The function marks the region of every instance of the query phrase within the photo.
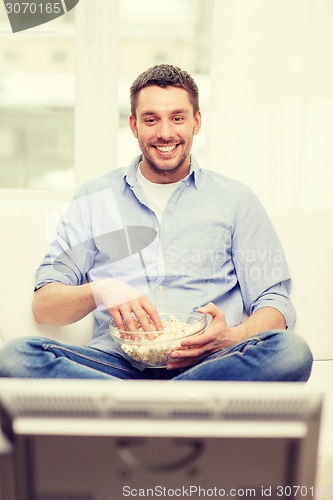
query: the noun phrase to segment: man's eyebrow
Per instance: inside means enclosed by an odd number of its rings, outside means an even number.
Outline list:
[[[173,113],[170,113],[176,115],[179,114],[188,114],[188,110],[184,108],[179,108],[181,109],[177,109],[171,112]]]
[[[157,115],[157,112],[153,111],[146,110],[148,111],[143,111],[140,115],[141,117],[152,116]]]

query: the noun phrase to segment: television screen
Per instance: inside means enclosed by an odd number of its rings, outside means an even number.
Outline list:
[[[322,400],[321,395],[310,391],[304,384],[140,381],[111,381],[7,380],[0,383],[1,426],[3,434],[12,446],[13,497],[4,500],[117,500],[128,498],[166,498],[170,497],[191,498],[268,498],[272,499],[311,498],[315,497],[315,473]]]

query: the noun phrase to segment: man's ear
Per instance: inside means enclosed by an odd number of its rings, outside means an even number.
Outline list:
[[[129,122],[130,128],[135,138],[138,138],[137,125],[136,120],[133,116],[132,113],[129,117]]]
[[[201,126],[201,112],[199,111],[198,110],[194,117],[194,122],[195,120],[193,132],[195,136],[200,130]]]

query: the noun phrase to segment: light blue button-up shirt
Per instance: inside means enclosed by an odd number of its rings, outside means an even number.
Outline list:
[[[295,324],[295,312],[289,297],[291,281],[283,250],[266,212],[252,191],[239,182],[216,173],[201,169],[195,159],[191,157],[191,171],[170,197],[160,223],[148,204],[136,174],[140,156],[126,169],[118,169],[83,185],[69,206],[57,229],[57,235],[50,245],[49,252],[36,273],[36,288],[55,281],[73,286],[110,277],[126,282],[147,294],[157,310],[177,313],[177,310],[191,311],[212,301],[223,310],[230,328],[240,323],[245,312],[248,316],[258,309],[267,306],[274,307],[282,313],[289,329]],[[93,346],[112,351],[115,347],[108,333],[109,315],[101,306],[94,311]]]

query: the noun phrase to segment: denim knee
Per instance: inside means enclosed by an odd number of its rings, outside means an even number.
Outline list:
[[[296,333],[287,331],[282,337],[281,340],[283,339],[286,344],[286,348],[288,351],[287,357],[289,364],[290,373],[287,375],[290,380],[299,381],[307,381],[311,374],[313,360],[313,356],[309,346],[302,336]]]
[[[305,382],[311,374],[312,360],[312,355],[309,347],[302,337],[292,332],[281,330],[271,330],[258,335],[255,335],[243,342],[223,351],[214,354],[175,378],[181,380],[214,380],[251,381],[290,382],[294,381]]]
[[[42,339],[38,337],[19,337],[6,343],[0,351],[0,377],[14,377],[18,378],[27,376],[27,372],[23,365],[25,365],[24,360],[29,357],[29,353],[34,344],[42,346]]]

